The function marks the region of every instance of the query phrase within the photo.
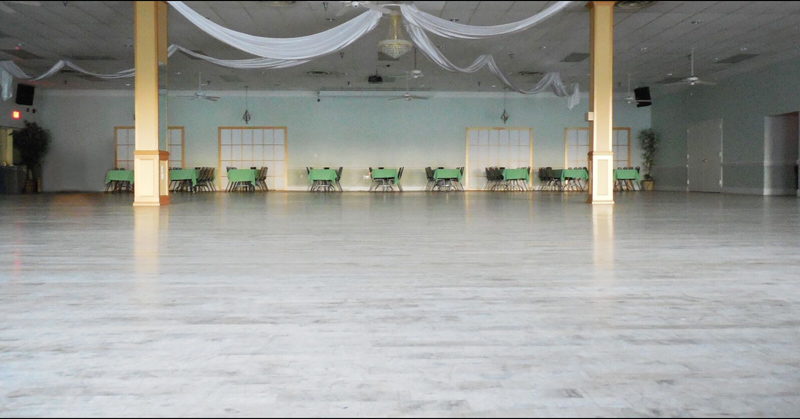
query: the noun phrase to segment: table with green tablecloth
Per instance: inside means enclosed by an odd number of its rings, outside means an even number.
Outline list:
[[[634,169],[614,169],[614,176],[615,184],[619,189],[623,189],[626,186],[631,189],[636,190],[636,186],[638,185],[640,190],[640,176],[638,171]]]
[[[310,169],[308,174],[311,184],[310,191],[327,190],[330,188],[335,188],[336,183],[338,180],[338,175],[335,169]]]
[[[449,190],[451,187],[451,182],[456,180],[458,185],[461,185],[462,175],[460,169],[435,169],[433,176],[436,182],[436,186],[433,187],[441,189],[442,186],[446,186]],[[460,188],[463,190],[463,187]]]
[[[528,168],[506,168],[502,170],[503,184],[501,185],[507,190],[510,188],[519,188],[522,190],[527,190],[530,179]]]
[[[197,180],[200,175],[200,169],[175,169],[169,171],[169,176],[170,182],[177,181],[191,181],[193,190],[197,184]]]
[[[106,178],[106,191],[108,191],[109,186],[114,182],[114,190],[117,190],[117,186],[119,185],[119,182],[127,182],[128,185],[132,186],[134,183],[134,170],[108,170]]]
[[[228,190],[232,190],[234,187],[238,186],[237,183],[249,183],[251,189],[255,189],[256,179],[259,174],[259,169],[232,169],[227,171],[228,183]]]
[[[588,171],[582,168],[575,169],[562,169],[554,170],[554,176],[560,179],[562,187],[562,189],[568,189],[574,185],[575,185],[581,190],[585,190],[585,187],[581,180],[588,181],[589,177]],[[568,179],[571,183],[567,184]],[[573,180],[577,183],[572,183]]]
[[[382,184],[379,186],[385,186],[390,187],[390,185],[399,185],[399,173],[397,169],[377,169],[373,169],[371,173],[371,179],[376,180],[382,181]],[[369,188],[372,189],[372,186]]]

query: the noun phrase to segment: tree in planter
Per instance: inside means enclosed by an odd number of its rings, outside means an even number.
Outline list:
[[[20,151],[20,157],[23,164],[28,168],[28,178],[35,186],[41,177],[41,166],[45,156],[49,150],[51,140],[49,131],[42,128],[35,122],[24,121],[25,125],[23,129],[17,131],[12,134],[14,142],[14,148]]]
[[[651,171],[654,164],[655,155],[660,141],[660,135],[652,129],[648,128],[640,131],[638,134],[638,138],[640,142],[643,153],[643,166],[646,171],[644,178],[647,180],[652,180]]]

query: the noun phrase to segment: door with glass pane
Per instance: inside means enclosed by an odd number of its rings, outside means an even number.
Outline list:
[[[588,167],[589,139],[589,128],[565,128],[565,156],[564,167]],[[630,127],[615,127],[612,131],[612,135],[614,159],[614,167],[631,167],[631,161]]]
[[[116,169],[133,170],[134,166],[135,134],[135,130],[134,127],[114,127],[115,147],[114,168]]]
[[[169,158],[169,167],[171,168],[175,167],[184,168],[185,160],[184,127],[168,127],[167,150],[170,153]]]
[[[531,128],[520,128],[488,127],[486,128],[467,128],[466,139],[466,158],[467,164],[465,168],[466,177],[465,182],[466,189],[477,190],[484,189],[487,184],[485,167],[525,168],[532,167],[533,151],[533,136]]]
[[[135,127],[131,126],[119,126],[115,128],[115,161],[114,168],[129,170],[133,170],[134,166],[135,136]],[[180,126],[172,126],[168,128],[168,139],[167,150],[170,154],[169,167],[184,167],[184,127]]]
[[[219,127],[218,131],[219,145],[219,170],[220,188],[224,190],[227,186],[226,167],[234,167],[241,169],[268,167],[267,175],[267,184],[270,189],[279,190],[286,190],[287,152],[287,127]]]

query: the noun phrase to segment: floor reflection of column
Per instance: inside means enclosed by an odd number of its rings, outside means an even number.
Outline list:
[[[594,205],[592,209],[593,239],[594,253],[594,266],[596,272],[609,271],[614,271],[614,224],[613,215],[614,207],[609,205]]]
[[[166,223],[168,211],[160,211],[158,207],[135,207],[134,212],[134,246],[133,253],[136,274],[137,278],[144,278],[155,277],[159,272],[159,233],[161,229],[162,217]]]

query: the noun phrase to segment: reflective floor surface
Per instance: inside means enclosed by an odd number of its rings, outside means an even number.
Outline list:
[[[800,199],[728,195],[636,192],[618,194],[616,206],[588,206],[582,194],[540,193],[488,193],[320,194],[271,192],[265,193],[174,194],[168,208],[133,208],[128,194],[68,194],[0,197],[0,417],[58,416],[798,416],[800,406]]]

